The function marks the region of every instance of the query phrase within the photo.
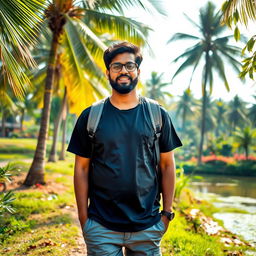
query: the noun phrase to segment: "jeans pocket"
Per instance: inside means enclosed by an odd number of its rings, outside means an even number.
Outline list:
[[[159,222],[160,231],[162,235],[164,234],[166,230],[164,222],[163,222],[161,218]]]
[[[83,233],[86,233],[86,231],[88,228],[90,220],[88,217],[86,221],[84,224],[82,229]]]

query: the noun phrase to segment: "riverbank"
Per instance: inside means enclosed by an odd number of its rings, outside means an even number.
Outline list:
[[[216,209],[214,215],[213,213],[214,218],[221,220],[224,227],[238,235],[241,235],[243,238],[256,246],[256,193],[255,189],[256,179],[255,177],[245,177],[214,175],[203,175],[200,180],[192,180],[189,186],[194,193],[196,197],[210,202]]]
[[[229,175],[235,176],[239,176],[256,177],[256,160],[241,160],[237,162],[230,163],[222,161],[214,160],[215,161],[210,161],[203,163],[202,164],[198,166],[195,162],[185,162],[182,166],[186,174],[194,174],[199,175],[197,174],[216,175],[230,176]]]

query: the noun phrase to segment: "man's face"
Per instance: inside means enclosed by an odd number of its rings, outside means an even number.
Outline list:
[[[140,71],[137,66],[135,62],[135,55],[131,53],[123,53],[115,56],[112,60],[110,64],[110,69],[106,71],[108,78],[113,89],[117,91],[117,92],[121,94],[125,94],[128,93],[134,89],[138,82],[138,79]],[[122,66],[119,64],[126,64],[126,66]],[[120,70],[119,71],[118,66],[120,66]],[[134,66],[135,64],[135,68],[133,68]]]

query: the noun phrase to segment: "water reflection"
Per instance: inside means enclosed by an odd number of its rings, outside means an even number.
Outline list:
[[[256,244],[256,177],[229,177],[217,175],[204,175],[200,181],[196,180],[192,180],[190,184],[190,188],[194,191],[199,198],[206,199],[211,199],[212,194],[216,201],[213,204],[218,208],[235,208],[244,210],[248,212],[248,214],[236,213],[215,213],[214,217],[223,221],[226,228],[236,234],[241,235],[247,240]]]
[[[198,182],[198,180],[195,180],[191,182],[191,187],[194,191],[204,193],[214,193],[220,195],[224,197],[235,196],[247,197],[252,198],[256,198],[256,177],[229,177],[217,175],[204,175],[202,181]]]

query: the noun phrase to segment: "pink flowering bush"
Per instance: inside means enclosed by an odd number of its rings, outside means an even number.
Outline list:
[[[229,157],[220,155],[211,154],[211,155],[206,156],[202,156],[202,162],[205,163],[218,162],[222,162],[228,164],[235,164],[241,161],[245,161],[246,160],[246,156],[243,154],[234,154],[234,155]],[[247,160],[256,161],[256,156],[250,155]],[[195,157],[191,157],[190,161],[194,163],[197,163],[197,158]]]

